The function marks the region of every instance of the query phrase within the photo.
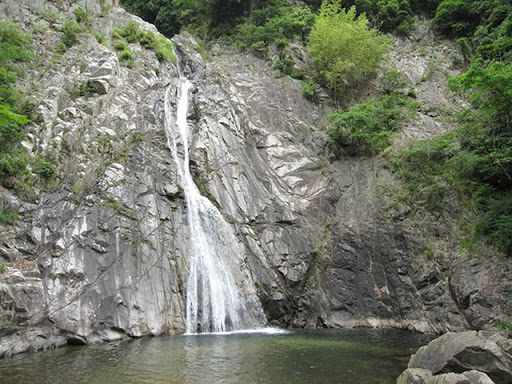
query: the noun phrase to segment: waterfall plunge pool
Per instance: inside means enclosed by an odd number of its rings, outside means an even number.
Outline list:
[[[33,383],[142,384],[248,384],[252,383],[303,384],[341,383],[346,384],[380,384],[395,383],[397,377],[406,367],[411,353],[431,340],[430,336],[400,330],[388,329],[379,330],[365,329],[323,330],[297,330],[278,334],[238,333],[226,335],[184,335],[141,339],[82,347],[70,346],[50,351],[18,355],[0,360],[0,383]]]

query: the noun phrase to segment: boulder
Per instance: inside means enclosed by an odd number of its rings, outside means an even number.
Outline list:
[[[432,373],[429,369],[413,368],[408,368],[401,374],[397,380],[397,384],[425,384],[429,383],[432,378]]]
[[[465,372],[462,374],[467,377],[470,381],[470,383],[479,384],[491,384],[495,383],[489,378],[489,376],[482,372],[474,370],[469,371]]]
[[[462,374],[451,373],[447,373],[433,376],[431,371],[427,369],[415,368],[409,368],[401,374],[397,380],[397,384],[492,384],[494,383],[485,373],[474,370],[469,371]]]
[[[474,383],[470,381],[470,379],[465,376],[461,374],[451,373],[447,373],[445,374],[437,375],[433,377],[428,381],[427,380],[427,384],[472,384]]]
[[[508,346],[506,336],[483,332],[470,331],[457,333],[448,333],[434,340],[427,345],[421,348],[411,358],[408,365],[409,368],[430,370],[434,375],[441,373],[463,373],[467,371],[472,371],[466,377],[474,382],[488,382],[486,377],[474,371],[482,372],[496,383],[512,383],[512,356],[495,341],[498,340],[501,345]],[[442,379],[451,381],[440,381],[444,382],[457,382],[454,377]]]

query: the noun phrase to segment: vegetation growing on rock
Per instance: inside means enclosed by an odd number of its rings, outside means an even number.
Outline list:
[[[141,46],[147,49],[153,50],[159,61],[175,63],[176,61],[176,57],[173,50],[173,46],[172,42],[150,31],[141,30],[139,24],[135,21],[132,20],[126,24],[123,28],[115,28],[111,31],[111,35],[114,40],[114,49],[119,51],[119,58],[123,64],[129,68],[133,67],[137,55],[131,51],[128,44],[139,42]]]
[[[502,252],[512,256],[512,137],[511,133],[512,89],[512,74],[510,37],[512,29],[512,4],[496,0],[490,4],[480,1],[463,1],[449,0],[440,2],[434,21],[442,32],[454,36],[463,36],[459,42],[462,52],[472,63],[462,75],[450,79],[450,88],[466,97],[472,107],[464,111],[460,118],[461,127],[445,135],[416,143],[400,153],[395,163],[395,170],[405,181],[410,196],[423,196],[429,201],[437,200],[437,205],[442,211],[443,198],[455,190],[471,210],[475,212],[475,217],[469,227],[474,235],[480,235]]]
[[[427,1],[407,0],[341,0],[307,1],[298,3],[281,0],[254,0],[243,2],[232,0],[187,1],[179,0],[160,0],[149,2],[137,0],[122,0],[125,6],[150,21],[170,36],[182,29],[188,29],[203,37],[225,39],[240,47],[271,58],[277,71],[301,78],[304,97],[318,103],[319,84],[327,87],[336,105],[345,103],[374,77],[387,50],[388,39],[376,31],[406,35],[414,29],[414,13],[432,18],[436,31],[457,40],[463,62],[457,60],[459,66],[465,66],[468,72],[450,81],[452,89],[466,96],[473,106],[461,116],[459,129],[444,136],[411,144],[393,159],[394,171],[407,182],[403,196],[410,196],[429,205],[443,206],[433,201],[458,192],[478,214],[473,225],[474,234],[483,235],[500,250],[512,255],[512,215],[511,178],[512,172],[510,126],[510,63],[512,59],[512,5],[506,0],[431,0]],[[328,131],[331,141],[330,148],[338,155],[376,155],[388,146],[394,132],[400,128],[400,123],[414,107],[410,96],[390,90],[349,108],[336,111],[330,116],[331,126]],[[284,51],[291,41],[307,44],[313,58],[314,72],[298,73]],[[432,71],[424,74],[424,82],[432,75]],[[430,68],[436,64],[432,58]]]
[[[332,141],[331,150],[339,156],[344,155],[374,155],[379,153],[390,145],[392,133],[398,130],[402,121],[415,112],[417,105],[409,100],[406,95],[394,92],[369,99],[362,103],[353,106],[345,112],[335,111],[329,117],[331,124],[327,131]]]
[[[389,49],[389,42],[388,37],[378,34],[377,30],[369,28],[368,21],[364,15],[356,16],[356,9],[344,10],[338,4],[324,3],[321,8],[310,33],[308,47],[320,80],[330,91],[335,100],[342,100],[353,93],[357,89],[362,87],[375,77],[385,52]]]
[[[16,87],[17,78],[23,73],[21,63],[29,61],[32,56],[29,36],[21,32],[15,24],[4,20],[0,20],[0,182],[4,185],[12,185],[18,175],[27,173],[28,158],[25,151],[21,146],[21,141],[25,138],[24,126],[29,122],[29,118],[22,113],[23,97]]]

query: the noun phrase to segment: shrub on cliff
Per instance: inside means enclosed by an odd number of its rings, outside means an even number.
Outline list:
[[[382,151],[390,145],[392,133],[400,128],[403,121],[409,117],[415,114],[417,104],[413,102],[405,95],[397,92],[393,92],[379,97],[368,99],[364,102],[353,106],[347,111],[335,111],[329,115],[330,125],[327,132],[331,140],[330,147],[335,155],[359,156],[364,155],[369,156],[377,154]]]
[[[338,1],[324,2],[321,8],[310,33],[308,48],[313,58],[313,62],[318,72],[319,81],[329,89],[335,100],[346,100],[354,90],[362,87],[375,77],[384,55],[389,49],[390,42],[387,37],[379,34],[376,30],[369,27],[368,21],[364,14],[357,16],[354,6],[349,10],[342,9]]]
[[[410,1],[408,0],[342,0],[341,5],[346,8],[355,6],[358,14],[365,13],[369,20],[372,26],[384,32],[393,32],[397,34],[405,34],[412,29],[414,22]]]
[[[480,235],[502,252],[512,256],[512,77],[512,65],[501,62],[486,62],[476,58],[466,73],[451,79],[450,84],[451,88],[466,95],[474,108],[466,110],[463,116],[464,124],[456,130],[444,135],[415,143],[401,152],[394,164],[396,174],[406,181],[406,188],[411,196],[430,195],[435,191],[435,199],[431,199],[443,210],[442,198],[438,192],[451,186],[475,213],[473,229],[476,235]]]
[[[30,37],[20,31],[16,25],[10,22],[4,20],[0,20],[0,181],[3,183],[6,178],[25,171],[27,165],[26,161],[21,161],[20,148],[20,143],[25,136],[23,126],[29,122],[27,117],[21,114],[20,109],[20,94],[15,87],[18,77],[22,72],[19,64],[31,58]]]

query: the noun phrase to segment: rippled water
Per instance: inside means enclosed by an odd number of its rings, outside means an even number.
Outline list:
[[[420,346],[430,341],[427,336],[396,330],[355,330],[294,331],[290,333],[276,335],[252,334],[172,336],[82,347],[70,346],[56,350],[15,356],[0,360],[0,383],[120,383],[124,384],[155,383],[185,383],[189,384],[230,383],[254,383],[299,384],[334,383],[353,384],[395,383],[396,378],[406,366],[410,355]]]

